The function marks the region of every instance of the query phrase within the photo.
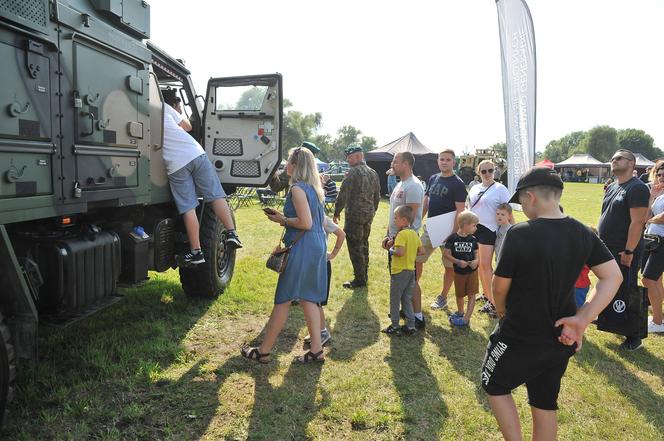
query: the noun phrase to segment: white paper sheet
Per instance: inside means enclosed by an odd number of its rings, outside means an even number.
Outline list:
[[[434,248],[441,246],[445,240],[453,231],[457,212],[455,211],[449,213],[427,218],[426,225],[427,231],[433,247]]]

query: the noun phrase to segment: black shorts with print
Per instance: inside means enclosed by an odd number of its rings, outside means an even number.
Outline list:
[[[509,340],[501,337],[499,332],[494,332],[490,338],[482,368],[481,377],[482,386],[488,395],[509,395],[513,390],[522,384],[526,385],[530,405],[536,408],[546,410],[557,410],[557,398],[559,393],[562,377],[567,367],[569,359],[574,353],[576,345],[568,347],[558,343],[543,344]]]

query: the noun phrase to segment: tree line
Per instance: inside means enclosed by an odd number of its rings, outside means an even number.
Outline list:
[[[358,144],[362,146],[365,152],[376,148],[376,138],[362,134],[361,130],[351,125],[345,125],[339,128],[334,137],[329,134],[324,134],[319,132],[322,125],[322,114],[318,112],[308,114],[292,109],[292,103],[284,98],[284,118],[282,143],[284,147],[284,157],[286,157],[289,148],[299,146],[304,141],[314,142],[322,151],[316,156],[324,162],[341,161],[345,160],[344,149],[351,144]]]
[[[640,153],[650,160],[654,160],[664,156],[664,151],[654,146],[654,139],[643,130],[631,128],[623,129],[616,129],[607,125],[599,125],[587,131],[576,131],[568,134],[559,139],[550,141],[545,148],[543,156],[555,163],[560,162],[577,153],[588,153],[600,161],[607,162],[616,150],[622,148],[630,150],[635,153]]]

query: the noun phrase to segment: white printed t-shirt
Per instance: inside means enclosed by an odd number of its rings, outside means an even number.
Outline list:
[[[411,224],[411,228],[418,233],[422,222],[423,199],[424,197],[424,189],[421,182],[417,177],[413,175],[408,179],[400,181],[394,189],[390,196],[389,229],[389,236],[393,238],[398,231],[394,217],[394,210],[401,205],[414,204],[420,204]]]
[[[488,189],[482,184],[475,185],[469,190],[468,199],[468,206],[479,218],[479,223],[494,232],[497,230],[496,215],[497,208],[500,204],[508,202],[511,196],[509,191],[505,186],[498,182],[494,182]]]
[[[166,166],[167,174],[171,174],[182,168],[194,159],[205,153],[204,149],[200,145],[197,141],[186,132],[179,124],[184,118],[174,109],[169,104],[164,104],[163,150],[163,158]]]

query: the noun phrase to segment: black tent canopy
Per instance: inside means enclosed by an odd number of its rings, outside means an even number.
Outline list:
[[[420,142],[411,131],[405,135],[383,146],[366,153],[365,157],[367,164],[377,172],[379,176],[381,184],[381,194],[387,194],[387,179],[386,172],[391,166],[391,162],[395,154],[408,151],[414,155],[415,161],[413,174],[422,178],[426,183],[430,176],[439,172],[437,161],[438,153],[430,149]]]

